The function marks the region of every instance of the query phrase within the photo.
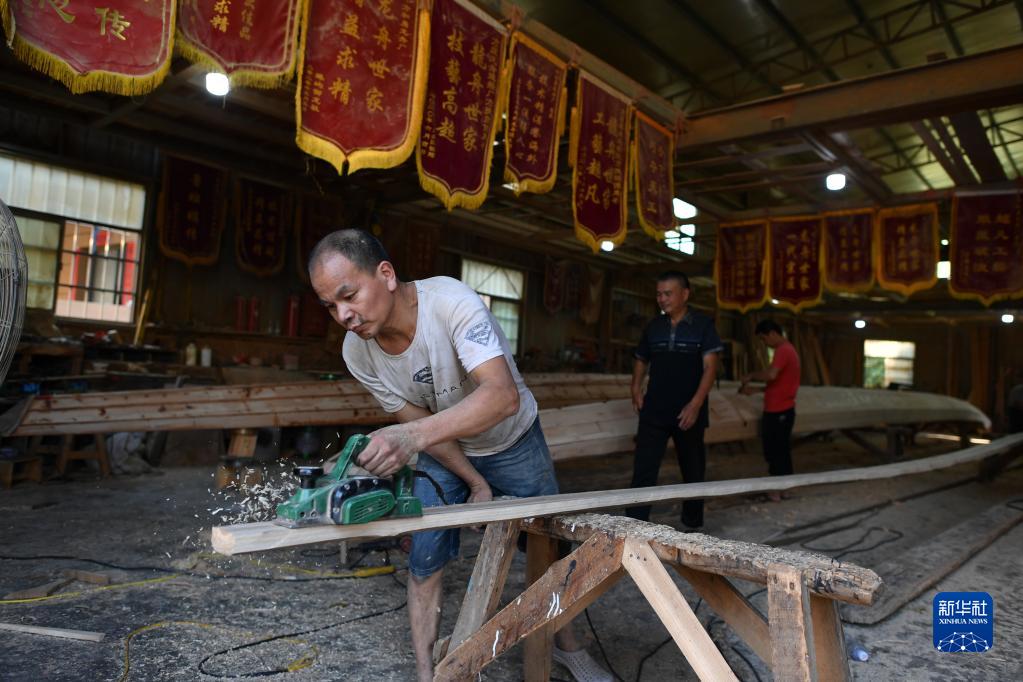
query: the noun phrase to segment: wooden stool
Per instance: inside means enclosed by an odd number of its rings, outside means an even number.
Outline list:
[[[63,444],[57,459],[56,470],[58,476],[63,476],[68,462],[74,460],[93,460],[98,462],[101,475],[104,479],[111,474],[110,466],[106,448],[104,434],[87,434],[93,437],[95,444],[95,449],[91,451],[73,449],[73,435],[64,435]]]
[[[243,488],[261,483],[263,479],[262,470],[252,466],[252,458],[241,458],[225,457],[219,464],[215,474],[215,487],[219,490],[229,487]]]
[[[219,490],[230,486],[237,487],[246,487],[262,482],[262,471],[253,466],[253,459],[257,442],[258,433],[256,429],[244,428],[233,430],[226,455],[222,458],[215,475],[215,487]]]
[[[31,480],[41,484],[42,478],[42,461],[41,457],[28,455],[0,461],[0,482],[6,488],[10,488],[14,482],[24,480]]]

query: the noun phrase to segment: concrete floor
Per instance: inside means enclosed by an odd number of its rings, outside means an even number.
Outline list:
[[[208,555],[209,526],[243,515],[239,497],[213,492],[210,468],[171,468],[156,474],[96,481],[85,468],[74,472],[71,481],[20,485],[0,493],[0,595],[55,580],[64,568],[107,572],[114,580],[109,590],[74,582],[44,601],[0,604],[0,622],[103,632],[106,639],[98,643],[6,632],[0,652],[0,680],[211,680],[258,676],[270,680],[408,680],[414,673],[404,606],[405,556],[396,550],[350,553],[358,568],[393,564],[395,573],[367,578],[338,578],[330,575],[344,570],[335,546],[319,546],[233,558]],[[855,680],[1023,679],[1016,652],[1023,641],[1023,527],[1017,526],[884,622],[871,626],[845,625],[846,643],[863,645],[871,654],[869,661],[850,663]],[[996,504],[1023,496],[1023,469],[1010,470],[988,485],[969,481],[976,469],[964,468],[893,480],[802,489],[780,504],[735,497],[708,502],[705,532],[722,537],[758,542],[797,526],[965,480],[964,484],[884,507],[854,527],[804,543],[806,547],[872,568],[959,522]],[[575,625],[599,659],[597,637],[617,674],[624,680],[678,680],[697,678],[633,583],[625,578],[587,611],[593,628],[580,616]],[[996,603],[995,647],[985,654],[941,654],[931,647],[930,601],[937,591],[988,591]],[[632,468],[629,455],[564,462],[557,468],[564,492],[622,487]],[[740,680],[771,679],[767,667],[678,579],[684,592]],[[841,440],[806,444],[795,452],[796,471],[807,472],[881,463],[855,445]],[[764,468],[756,443],[713,447],[708,458],[708,478],[717,480],[762,475]],[[449,566],[442,633],[451,629],[481,536],[465,531],[462,558]],[[482,680],[521,680],[520,646],[484,670]],[[524,559],[516,556],[504,595],[509,601],[523,589]],[[766,596],[757,585],[736,583],[764,611]],[[655,508],[655,521],[672,524],[678,517],[678,507]],[[666,459],[660,482],[678,482],[678,466]],[[913,447],[908,456],[935,454],[948,446],[943,444]],[[568,679],[568,672],[555,665],[555,679]]]

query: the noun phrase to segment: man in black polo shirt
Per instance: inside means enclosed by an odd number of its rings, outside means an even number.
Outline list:
[[[634,471],[631,488],[656,486],[659,468],[669,437],[673,440],[684,483],[703,482],[705,472],[704,432],[709,423],[707,397],[717,372],[718,356],[723,347],[711,318],[688,308],[690,289],[687,275],[678,271],[668,271],[658,278],[656,292],[658,305],[664,313],[649,322],[636,349],[631,389],[634,407],[639,415]],[[703,500],[688,500],[683,503],[681,521],[688,530],[703,526]],[[650,506],[627,508],[628,516],[642,520],[649,519]],[[641,385],[649,369],[650,379],[644,396]]]

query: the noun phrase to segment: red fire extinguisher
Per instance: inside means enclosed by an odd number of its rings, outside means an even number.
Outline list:
[[[248,322],[248,332],[259,332],[260,301],[257,296],[253,296],[249,299]]]
[[[239,332],[247,331],[248,327],[248,302],[245,296],[239,295],[236,298],[236,321],[235,330]]]
[[[300,312],[300,298],[297,294],[293,294],[288,297],[287,315],[285,328],[287,336],[294,337],[298,335],[298,331]]]

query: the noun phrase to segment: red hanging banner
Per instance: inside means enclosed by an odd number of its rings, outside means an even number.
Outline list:
[[[308,284],[309,280],[307,268],[309,255],[317,243],[328,234],[345,227],[343,204],[338,200],[327,197],[307,196],[302,199],[300,206],[300,214],[296,221],[297,228],[294,232],[296,239],[295,249],[296,259],[296,266],[302,280]]]
[[[743,312],[762,305],[767,296],[765,267],[767,240],[767,224],[765,220],[759,220],[718,225],[715,264],[715,273],[718,306],[728,309],[734,309]]]
[[[957,298],[978,300],[986,306],[998,300],[1023,297],[1023,193],[1013,192],[970,196],[957,196],[953,197],[950,237],[950,257],[951,273],[949,283],[950,293]]]
[[[674,189],[673,179],[674,137],[671,131],[637,110],[635,118],[635,136],[633,142],[634,183],[637,215],[641,226],[648,235],[658,240],[664,239],[664,232],[675,228],[675,218],[673,210]]]
[[[302,0],[257,0],[227,0],[184,0],[179,7],[176,44],[178,51],[191,61],[227,74],[232,84],[253,87],[276,88],[290,81],[295,71],[298,28],[305,4]]]
[[[164,164],[163,181],[157,218],[161,252],[166,256],[193,265],[210,265],[218,260],[226,213],[227,173],[220,169],[174,157],[167,157]]]
[[[565,83],[567,71],[566,64],[523,34],[517,32],[512,36],[510,52],[505,137],[506,160],[504,181],[515,185],[517,194],[523,192],[545,193],[551,190],[555,182],[560,137],[563,133],[567,95]]]
[[[237,183],[235,204],[236,208],[235,241],[237,262],[243,270],[262,276],[277,274],[283,267],[286,247],[285,232],[293,221],[291,194],[283,189],[249,180],[241,180]]]
[[[417,0],[308,0],[301,49],[303,55],[296,93],[297,144],[303,150],[330,163],[341,173],[346,162],[348,174],[363,168],[391,168],[404,162],[411,153],[419,136],[429,48],[429,16],[425,10],[419,10]]]
[[[494,139],[502,108],[502,64],[506,50],[507,32],[502,26],[474,6],[462,0],[434,0],[429,76],[421,135],[416,156],[420,182],[423,189],[439,198],[448,210],[459,206],[470,209],[478,208],[487,196]]]
[[[768,280],[770,297],[777,300],[778,304],[795,312],[820,303],[823,291],[820,260],[822,231],[822,216],[787,217],[770,219],[769,230]]]
[[[175,0],[157,0],[123,3],[117,7],[102,7],[70,0],[0,0],[0,16],[8,41],[17,57],[32,67],[61,82],[75,94],[98,90],[126,96],[146,94],[156,88],[163,80],[169,67],[172,52],[175,11]]]
[[[631,105],[622,94],[614,92],[585,73],[580,71],[577,86],[577,102],[573,110],[570,140],[570,157],[573,167],[573,211],[576,237],[597,252],[602,242],[609,241],[618,246],[624,241],[626,233],[626,196]]]
[[[931,203],[893,208],[881,209],[878,214],[876,230],[876,276],[881,287],[907,296],[917,291],[933,287],[937,280],[936,267],[938,256],[938,225],[936,204]]]
[[[858,209],[824,214],[824,269],[826,286],[833,292],[862,292],[871,289],[874,283],[873,262],[873,239],[875,216],[875,209]]]

